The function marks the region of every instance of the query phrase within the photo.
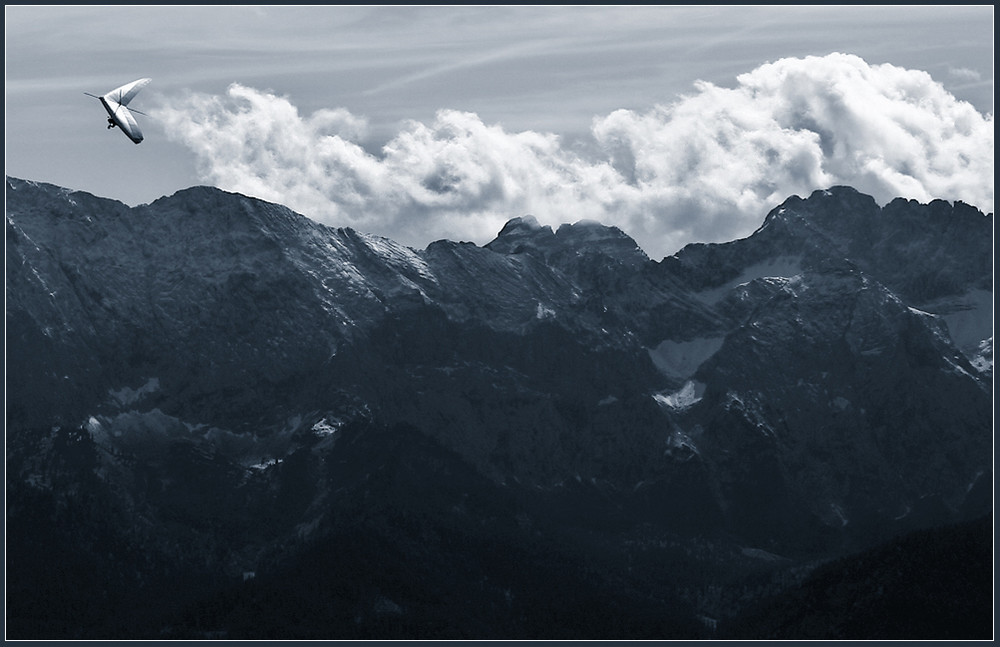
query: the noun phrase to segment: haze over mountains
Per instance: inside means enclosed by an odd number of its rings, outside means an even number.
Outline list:
[[[693,244],[657,263],[624,231],[587,220],[553,230],[529,216],[513,219],[485,246],[441,240],[420,251],[358,231],[326,227],[276,204],[200,186],[134,208],[89,194],[7,177],[8,636],[43,638],[80,637],[704,637],[763,597],[797,584],[819,561],[860,551],[914,530],[976,520],[992,512],[992,216],[961,202],[894,200],[884,206],[846,186],[789,198],[769,212],[752,236],[722,244]],[[988,625],[979,617],[965,628],[977,638]]]

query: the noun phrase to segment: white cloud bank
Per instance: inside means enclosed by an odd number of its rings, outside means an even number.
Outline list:
[[[652,258],[659,258],[692,241],[722,241],[744,236],[759,225],[767,211],[789,196],[841,184],[851,185],[883,202],[899,196],[926,201],[936,198],[966,201],[986,211],[993,211],[993,118],[956,99],[926,73],[887,65],[870,65],[854,55],[780,59],[738,77],[732,89],[697,81],[693,93],[644,113],[622,109],[594,120],[589,154],[567,146],[555,134],[507,131],[470,113],[441,109],[432,123],[407,122],[376,156],[362,148],[367,122],[343,109],[321,110],[303,117],[288,99],[234,83],[223,97],[192,93],[158,110],[168,135],[196,152],[202,179],[224,189],[278,202],[319,221],[384,235],[419,248],[439,238],[487,243],[509,218],[530,213],[552,225],[588,218],[616,225],[634,237]]]

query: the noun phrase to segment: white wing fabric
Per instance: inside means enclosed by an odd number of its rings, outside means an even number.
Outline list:
[[[144,138],[135,118],[126,106],[136,95],[143,88],[150,82],[150,78],[144,78],[126,84],[107,93],[100,98],[112,121],[136,144],[140,143]]]
[[[119,105],[114,116],[116,122],[121,129],[131,140],[137,144],[143,140],[143,135],[135,118],[129,110],[122,105]]]
[[[150,78],[144,78],[126,84],[107,93],[102,97],[110,103],[113,102],[126,107],[132,99],[137,95],[139,91],[145,87],[151,80]]]

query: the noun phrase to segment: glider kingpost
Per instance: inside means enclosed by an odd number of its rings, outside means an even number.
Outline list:
[[[127,106],[132,99],[152,80],[148,78],[142,78],[121,86],[101,96],[85,93],[89,96],[96,98],[101,102],[109,115],[107,128],[111,129],[118,126],[135,144],[139,144],[143,139],[143,135],[135,118]],[[132,110],[139,114],[145,114],[135,109]]]

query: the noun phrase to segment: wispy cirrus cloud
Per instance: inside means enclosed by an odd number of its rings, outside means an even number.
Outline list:
[[[769,209],[788,196],[846,183],[883,201],[896,197],[961,200],[993,211],[993,118],[956,99],[925,72],[886,65],[870,65],[856,55],[832,54],[828,56],[778,59],[737,77],[731,89],[699,81],[687,95],[645,111],[619,110],[594,119],[589,148],[566,145],[557,135],[530,131],[510,132],[469,112],[441,109],[430,122],[406,121],[376,155],[363,148],[367,121],[342,108],[319,110],[303,116],[287,97],[233,83],[223,96],[194,93],[169,98],[156,112],[169,135],[196,153],[202,178],[219,187],[279,202],[319,221],[386,235],[418,248],[438,238],[488,242],[509,218],[529,213],[550,225],[590,218],[622,227],[654,258],[672,253],[688,242],[726,240],[750,233]]]
[[[960,67],[958,68],[950,68],[948,72],[950,76],[964,81],[973,82],[977,82],[981,80],[981,74],[976,70]]]

